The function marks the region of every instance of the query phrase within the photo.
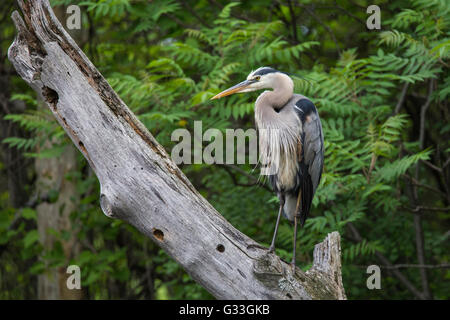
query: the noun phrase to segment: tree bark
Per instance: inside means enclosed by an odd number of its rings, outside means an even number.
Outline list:
[[[131,112],[62,27],[55,17],[47,0],[18,1],[23,13],[23,18],[15,11],[12,16],[18,32],[15,40],[9,50],[9,58],[22,78],[42,96],[58,121],[87,160],[99,179],[100,185],[100,205],[106,216],[124,220],[152,239],[182,266],[201,285],[218,299],[345,299],[341,276],[340,249],[340,238],[337,232],[330,233],[326,239],[315,247],[313,268],[306,272],[292,268],[285,262],[230,225],[196,190],[153,137]]]

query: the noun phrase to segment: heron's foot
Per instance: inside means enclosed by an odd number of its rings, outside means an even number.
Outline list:
[[[267,252],[271,253],[274,253],[275,252],[275,248],[274,245],[271,245],[268,250],[270,250]]]

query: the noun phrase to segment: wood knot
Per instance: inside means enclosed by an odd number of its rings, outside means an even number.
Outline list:
[[[105,194],[102,193],[100,196],[100,205],[102,210],[107,217],[113,218],[115,217],[112,207]]]

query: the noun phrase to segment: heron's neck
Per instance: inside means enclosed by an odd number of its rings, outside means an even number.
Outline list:
[[[280,75],[272,85],[273,89],[272,91],[264,91],[257,100],[261,100],[261,106],[268,107],[275,109],[279,109],[283,107],[291,98],[293,94],[294,85],[292,80],[289,76],[282,74],[284,75]]]

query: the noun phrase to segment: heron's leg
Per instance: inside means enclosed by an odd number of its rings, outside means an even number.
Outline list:
[[[300,217],[301,204],[302,190],[300,189],[299,191],[294,218],[294,232],[293,251],[293,255],[291,263],[292,267],[295,269],[296,256],[296,252],[297,232],[297,228],[298,220]]]
[[[275,241],[277,233],[281,215],[283,208],[285,200],[285,198],[283,194],[278,194],[280,203],[279,211],[277,219],[273,237],[269,250],[270,253],[274,252],[275,248]]]
[[[297,227],[299,216],[299,214],[296,214],[294,218],[294,233],[293,250],[293,255],[291,263],[292,267],[294,267],[295,269],[296,257],[296,251],[297,233]]]

